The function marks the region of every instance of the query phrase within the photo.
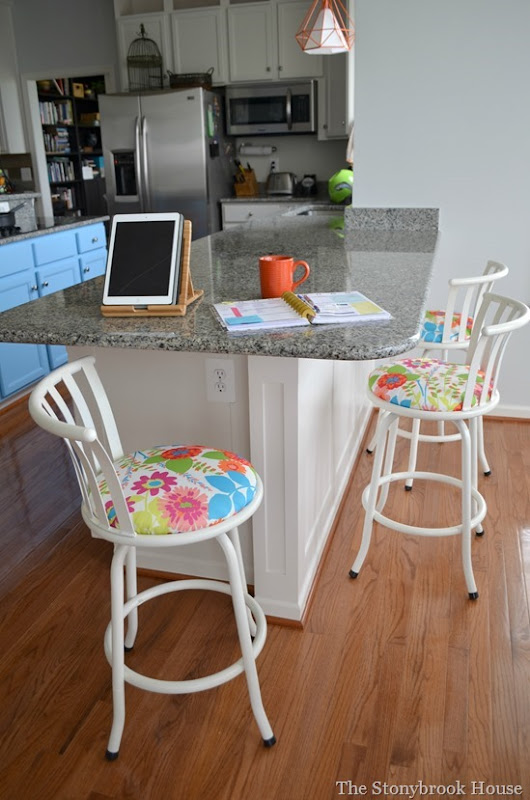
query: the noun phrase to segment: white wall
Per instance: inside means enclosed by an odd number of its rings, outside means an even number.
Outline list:
[[[524,0],[442,0],[356,0],[355,165],[355,206],[439,206],[442,232],[431,292],[431,305],[443,305],[448,277],[481,273],[488,258],[504,261],[511,271],[498,288],[503,293],[530,301],[530,104],[528,100],[530,71],[530,4]],[[530,347],[530,326],[512,337],[501,377],[501,402],[511,413],[530,416],[530,370],[524,367]]]
[[[315,174],[318,181],[326,181],[337,171],[348,165],[345,160],[347,140],[317,141],[317,134],[303,134],[305,135],[243,137],[236,139],[237,145],[248,143],[259,145],[270,145],[276,148],[275,152],[271,155],[263,156],[239,156],[243,164],[249,162],[253,169],[259,182],[264,182],[270,170],[270,161],[275,160],[277,171],[286,171],[293,172],[299,181],[306,174]]]

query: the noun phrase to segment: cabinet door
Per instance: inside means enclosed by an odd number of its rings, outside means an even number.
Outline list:
[[[49,368],[45,345],[0,343],[0,394],[4,399],[48,374]],[[0,312],[32,300],[37,294],[33,270],[27,270],[5,278],[0,279]]]
[[[270,80],[278,78],[276,41],[273,35],[273,7],[268,3],[257,3],[253,4],[229,6],[227,10],[228,30],[229,66],[230,82],[240,82],[256,80]]]
[[[352,114],[353,96],[350,104],[349,92],[353,93],[353,89],[350,85],[348,79],[349,54],[337,54],[332,56],[325,56],[325,78],[318,81],[318,117],[319,121],[318,136],[320,140],[347,138],[353,118]]]
[[[77,249],[79,253],[82,253],[99,249],[106,246],[106,237],[104,223],[99,223],[92,225],[84,226],[77,230],[75,236],[76,234]]]
[[[306,0],[295,2],[288,0],[284,2],[277,2],[278,62],[279,76],[280,80],[295,78],[320,77],[323,73],[323,56],[315,55],[309,55],[303,52],[295,38],[295,35],[308,11],[309,6]]]
[[[172,70],[173,64],[168,19],[164,13],[145,13],[120,18],[116,20],[121,87],[122,91],[129,91],[129,85],[127,65],[127,57],[129,48],[132,42],[140,36],[140,24],[144,26],[146,33],[146,37],[151,39],[158,45],[162,58],[162,66],[163,78],[167,69]],[[160,86],[152,86],[154,90]]]
[[[64,259],[36,270],[38,288],[40,296],[45,296],[78,283],[80,282],[79,260],[77,256],[74,258]],[[53,369],[67,362],[67,352],[65,347],[61,345],[47,345],[48,356],[51,368]]]
[[[73,228],[68,230],[36,237],[33,241],[33,248],[35,264],[37,266],[48,264],[58,261],[77,254],[77,248],[75,234]]]
[[[99,276],[105,274],[107,257],[107,251],[104,247],[91,253],[82,255],[80,258],[81,274],[82,281],[86,281]]]
[[[228,66],[226,20],[225,9],[216,7],[193,10],[188,10],[176,12],[171,15],[175,71],[179,73],[204,73],[213,67],[213,84],[225,84],[228,80]]]

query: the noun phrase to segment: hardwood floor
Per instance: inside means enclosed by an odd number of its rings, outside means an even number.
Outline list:
[[[3,465],[0,492],[1,535],[0,586],[0,799],[5,800],[160,800],[328,800],[367,789],[365,797],[412,796],[405,784],[433,784],[432,796],[465,792],[466,797],[500,797],[505,785],[521,784],[524,798],[530,798],[530,424],[487,420],[484,435],[494,474],[480,480],[489,507],[484,537],[473,542],[473,560],[480,598],[469,602],[461,569],[458,538],[416,539],[378,529],[359,579],[349,580],[348,572],[361,539],[360,494],[368,479],[372,458],[362,453],[348,491],[303,630],[272,624],[258,664],[264,700],[279,742],[270,750],[263,747],[249,707],[243,678],[199,695],[169,697],[127,688],[127,717],[119,760],[109,763],[103,758],[111,720],[110,674],[101,643],[109,612],[108,569],[111,545],[90,538],[80,517],[78,492],[63,444],[33,426],[22,403],[0,415],[0,453]],[[194,676],[228,661],[238,651],[228,598],[188,593],[161,598],[140,610],[140,635],[129,662],[157,676]],[[459,508],[455,494],[418,484],[410,494],[395,486],[389,502],[403,518],[455,519]],[[452,444],[421,449],[420,468],[458,472],[458,446]],[[155,581],[143,575],[142,589]],[[480,782],[501,787],[488,791]]]

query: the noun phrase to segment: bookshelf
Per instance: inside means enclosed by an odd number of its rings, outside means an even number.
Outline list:
[[[108,213],[104,198],[105,188],[98,99],[98,95],[105,92],[104,76],[83,76],[36,81],[42,132],[54,217],[98,215]]]

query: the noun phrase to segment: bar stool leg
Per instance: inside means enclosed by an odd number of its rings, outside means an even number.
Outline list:
[[[129,546],[125,562],[126,594],[127,600],[131,599],[137,595],[137,579],[136,556],[136,548]],[[127,617],[127,632],[125,638],[124,645],[125,651],[129,651],[133,648],[138,629],[138,610],[136,606]]]
[[[226,558],[228,569],[232,600],[245,671],[251,706],[265,746],[270,747],[275,744],[276,740],[271,727],[263,705],[249,627],[240,568],[236,551],[231,540],[227,534],[220,534],[218,539]]]
[[[363,564],[369,548],[373,527],[374,513],[377,505],[379,511],[383,495],[385,500],[388,492],[388,486],[383,487],[379,504],[377,500],[385,453],[389,448],[385,444],[390,428],[394,423],[394,443],[397,430],[398,417],[391,413],[380,415],[378,422],[377,440],[375,447],[375,455],[366,505],[361,544],[359,551],[349,572],[351,578],[356,578]]]
[[[419,440],[420,426],[420,419],[413,419],[412,425],[409,454],[408,472],[414,472],[416,468],[417,454]],[[405,490],[410,491],[413,485],[413,478],[408,478],[405,483]]]
[[[472,488],[473,484],[472,447],[472,437],[466,424],[462,419],[455,422],[461,434],[462,472],[462,485],[461,494],[462,506],[461,523],[462,527],[461,538],[462,562],[467,587],[470,599],[478,599],[478,593],[472,569],[471,548]]]
[[[247,591],[247,585],[245,572],[238,529],[235,528],[230,531],[227,534],[234,548],[236,555],[241,578],[242,585],[244,591]],[[250,633],[253,638],[256,634],[257,627],[249,607],[247,605],[247,614]]]
[[[113,720],[106,752],[106,760],[114,760],[118,758],[120,745],[125,722],[124,639],[124,619],[123,615],[124,595],[124,565],[130,548],[125,545],[116,545],[111,565],[111,611],[112,633],[112,685],[113,707]]]
[[[390,423],[386,437],[386,448],[384,442],[381,442],[381,447],[385,454],[384,465],[379,479],[391,474],[392,470],[399,423],[399,417],[393,415],[394,419]],[[390,484],[386,482],[381,488],[378,501],[377,499],[376,508],[378,512],[382,512],[387,501]]]
[[[377,413],[376,425],[374,433],[366,449],[367,454],[371,454],[374,452],[378,436],[381,421],[384,416],[386,412],[379,410]]]
[[[480,423],[482,420],[482,416],[469,419],[469,428],[471,439],[471,455],[472,477],[472,485],[474,489],[478,489],[478,456],[480,445]],[[482,536],[484,533],[484,529],[481,522],[475,527],[475,532],[477,536]],[[476,501],[474,501],[473,511],[476,513],[477,507]]]
[[[478,435],[478,453],[482,469],[485,476],[491,476],[491,469],[488,462],[485,451],[484,441],[483,422],[483,416],[478,417],[478,424],[479,428]]]

